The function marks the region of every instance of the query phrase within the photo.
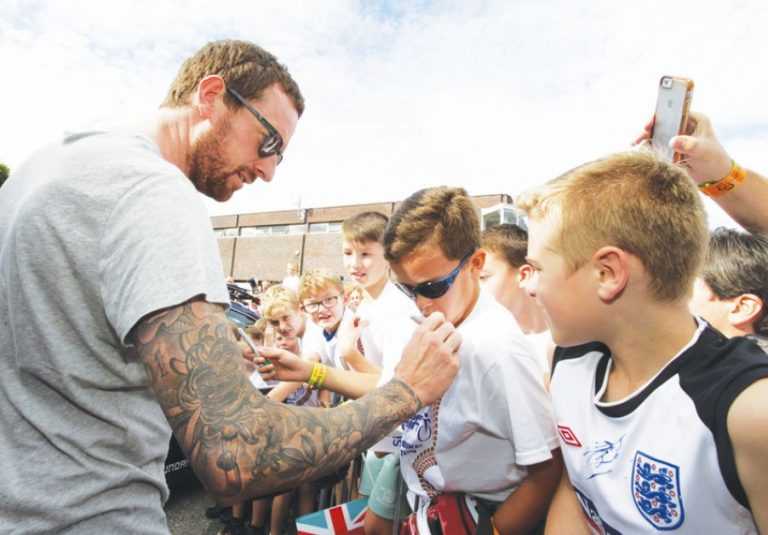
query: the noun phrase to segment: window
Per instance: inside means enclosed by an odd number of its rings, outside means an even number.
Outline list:
[[[265,226],[243,227],[240,230],[240,236],[247,237],[269,235],[283,235],[290,234],[295,235],[304,233],[304,224],[296,224],[294,225],[277,225]]]
[[[263,235],[267,234],[266,230],[270,227],[242,227],[240,230],[240,236],[247,237],[254,236]]]
[[[341,232],[342,222],[322,222],[320,223],[310,223],[309,228],[309,233],[337,233]]]
[[[214,229],[214,233],[217,238],[236,237],[238,233],[238,228],[222,228],[220,229]]]
[[[501,223],[501,217],[499,211],[494,211],[483,215],[483,228],[488,228],[492,226],[497,225]]]
[[[482,217],[481,226],[483,230],[494,225],[505,223],[516,224],[527,230],[527,221],[524,212],[507,203],[501,203],[494,206],[487,208],[481,210]]]

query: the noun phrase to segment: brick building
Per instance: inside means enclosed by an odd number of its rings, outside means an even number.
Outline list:
[[[399,203],[385,202],[380,203],[327,207],[221,216],[212,216],[212,223],[217,237],[225,273],[240,282],[254,276],[258,278],[279,281],[285,276],[287,262],[295,259],[299,264],[301,273],[313,268],[327,268],[343,276],[341,226],[343,219],[364,211],[375,211],[390,216]],[[514,222],[519,220],[519,215],[513,207],[511,197],[505,194],[474,196],[473,201],[485,227],[500,222]]]

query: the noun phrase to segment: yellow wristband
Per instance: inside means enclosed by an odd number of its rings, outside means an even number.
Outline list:
[[[317,384],[321,369],[321,364],[316,362],[313,365],[312,371],[307,383],[309,386],[315,388]]]
[[[323,388],[325,381],[327,373],[327,366],[321,363],[321,367],[315,386],[318,390],[319,389]]]
[[[699,190],[704,194],[711,197],[716,197],[721,196],[739,187],[744,181],[746,177],[746,171],[733,161],[731,169],[725,177],[717,181],[711,182],[705,182],[698,185]]]

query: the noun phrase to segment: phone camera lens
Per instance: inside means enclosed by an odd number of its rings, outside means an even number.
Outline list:
[[[663,77],[661,81],[661,87],[665,89],[669,89],[672,87],[673,83],[672,79],[667,77]]]

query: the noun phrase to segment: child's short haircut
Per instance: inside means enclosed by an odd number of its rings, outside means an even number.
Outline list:
[[[244,330],[254,341],[259,341],[263,343],[265,336],[265,334],[263,330],[255,325],[256,324],[252,324],[245,327]]]
[[[383,214],[376,212],[369,211],[357,214],[344,220],[342,224],[342,235],[344,240],[348,242],[355,243],[381,242],[389,219]]]
[[[287,264],[287,268],[297,272],[299,271],[299,262],[296,260],[290,260]]]
[[[526,263],[527,248],[528,236],[527,231],[518,225],[505,223],[492,226],[487,228],[482,232],[481,239],[481,244],[482,248],[495,254],[502,256],[511,267],[518,268]]]
[[[700,275],[717,298],[723,300],[733,298],[743,294],[754,294],[763,301],[764,307],[759,319],[754,324],[755,331],[762,334],[768,333],[768,315],[765,308],[768,304],[768,234],[751,234],[721,227],[712,232]]]
[[[559,232],[551,245],[562,255],[571,271],[575,271],[587,262],[600,247],[610,245],[618,247],[637,257],[649,275],[654,296],[662,302],[674,302],[690,296],[693,280],[699,270],[708,239],[706,216],[698,193],[692,181],[681,168],[660,159],[651,152],[646,150],[615,154],[586,164],[570,171],[539,188],[518,198],[517,205],[532,217],[557,216],[560,225]]]
[[[330,289],[336,289],[343,297],[344,293],[343,282],[339,276],[328,270],[324,269],[312,269],[302,276],[300,280],[298,296],[300,300],[311,299],[320,293]]]
[[[295,291],[282,285],[276,285],[268,288],[261,298],[262,304],[263,317],[269,320],[277,319],[283,312],[299,311],[299,299]]]
[[[464,188],[437,187],[418,191],[406,199],[393,214],[385,231],[383,241],[386,259],[391,262],[398,262],[419,248],[426,246],[437,246],[447,259],[460,259],[480,247],[480,234],[478,213]]]

